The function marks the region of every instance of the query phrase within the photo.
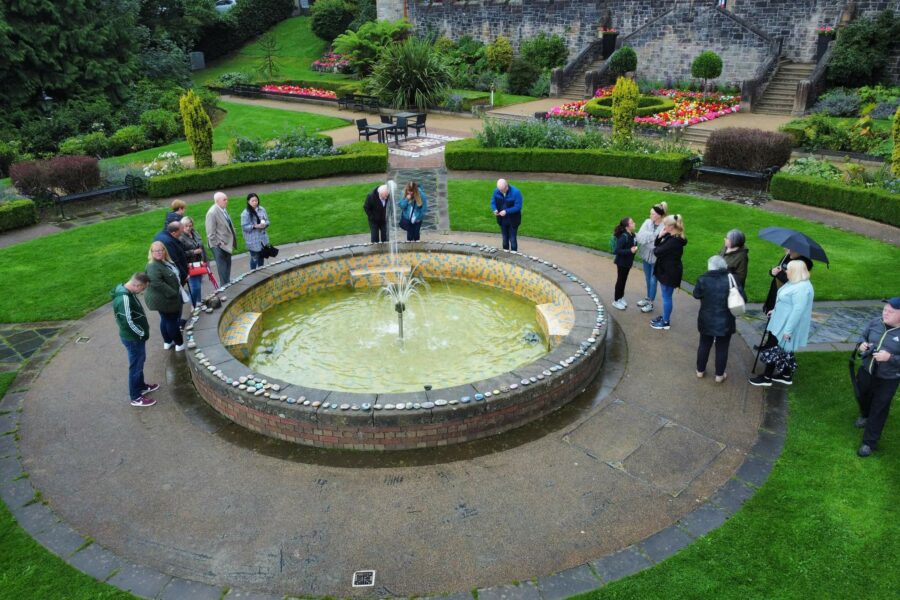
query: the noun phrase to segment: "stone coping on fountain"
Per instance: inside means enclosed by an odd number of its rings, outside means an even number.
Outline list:
[[[450,277],[497,286],[524,296],[538,304],[556,307],[548,313],[568,322],[549,353],[534,362],[496,376],[451,387],[407,393],[369,394],[318,389],[253,373],[239,358],[245,354],[225,345],[236,321],[246,320],[248,332],[259,325],[258,315],[270,306],[305,293],[338,286],[354,285],[349,271],[362,265],[376,268],[389,257],[386,244],[344,245],[285,258],[239,276],[218,292],[222,308],[197,310],[185,328],[188,341],[188,365],[198,392],[218,413],[247,428],[271,437],[311,446],[363,450],[399,450],[461,443],[510,430],[553,411],[575,398],[599,372],[604,361],[607,327],[605,309],[598,295],[578,277],[537,257],[461,242],[416,242],[402,244],[401,256],[418,260],[420,275]]]

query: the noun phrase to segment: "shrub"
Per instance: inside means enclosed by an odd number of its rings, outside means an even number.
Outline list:
[[[815,177],[825,180],[832,181],[839,181],[842,177],[841,171],[831,162],[810,157],[807,157],[798,159],[782,171],[792,175]]]
[[[542,32],[535,37],[522,41],[519,48],[519,52],[521,59],[541,69],[552,69],[560,66],[564,66],[568,57],[568,49],[564,39],[555,34],[550,36]]]
[[[618,77],[612,96],[613,128],[613,135],[615,139],[622,140],[631,137],[638,106],[640,94],[637,84],[632,79],[624,77]]]
[[[320,38],[330,43],[338,36],[346,31],[354,18],[352,8],[343,0],[319,0],[311,7],[311,28],[313,33]]]
[[[239,35],[243,41],[259,36],[271,29],[274,25],[291,16],[294,9],[294,0],[239,0],[230,12],[238,26]]]
[[[7,142],[0,140],[0,177],[4,177],[8,176],[11,164],[18,159],[21,153],[21,143],[17,140]]]
[[[302,129],[297,132],[282,135],[273,143],[267,144],[260,140],[243,137],[232,139],[229,144],[228,152],[232,163],[255,162],[293,158],[337,155],[339,152],[332,147],[332,141],[328,136],[309,135]]]
[[[623,75],[628,72],[636,71],[637,65],[637,55],[633,48],[626,46],[615,51],[612,56],[608,59],[609,69],[612,75],[617,77]]]
[[[0,232],[6,231],[35,224],[38,222],[38,212],[35,203],[29,199],[19,199],[4,202],[0,202]]]
[[[155,177],[182,172],[185,168],[179,155],[174,152],[163,152],[142,169],[143,176],[149,179]]]
[[[446,166],[451,169],[504,171],[573,173],[635,178],[676,183],[690,170],[689,155],[672,153],[649,154],[616,150],[592,149],[587,150],[518,148],[483,148],[475,138],[447,143],[445,151]]]
[[[723,65],[721,57],[711,50],[705,50],[698,55],[691,64],[691,73],[693,77],[701,79],[705,81],[718,78],[721,74]]]
[[[862,103],[867,104],[871,103],[875,104],[883,102],[897,101],[900,97],[900,86],[885,86],[880,84],[873,86],[863,86],[855,90]]]
[[[793,175],[785,173],[776,173],[770,184],[770,192],[775,199],[816,206],[868,218],[895,226],[900,226],[900,196],[875,188],[853,187],[837,182],[826,181],[815,177]]]
[[[507,71],[512,63],[514,54],[512,46],[509,40],[505,37],[501,35],[485,48],[485,54],[487,61],[489,67],[496,71]]]
[[[413,107],[422,110],[430,106],[436,106],[445,95],[450,79],[449,71],[441,58],[427,42],[413,38],[402,43],[389,46],[383,51],[381,57],[372,74],[370,81],[373,93],[396,108]]]
[[[537,97],[544,97],[549,96],[550,90],[550,82],[551,76],[550,71],[544,70],[532,85],[528,93],[529,95]]]
[[[510,66],[508,74],[508,79],[509,91],[514,94],[524,95],[529,93],[532,86],[540,75],[540,70],[537,66],[522,59],[515,59]]]
[[[114,155],[113,146],[108,137],[102,131],[99,131],[88,134],[67,138],[60,143],[59,152],[66,155],[86,155],[100,157],[105,157]]]
[[[234,72],[226,72],[221,74],[217,79],[215,83],[216,87],[229,88],[238,85],[243,85],[251,83],[252,79],[250,74],[243,72],[232,71]]]
[[[400,42],[407,38],[412,27],[411,23],[404,18],[394,22],[385,20],[368,22],[362,25],[357,32],[349,30],[337,37],[334,41],[334,50],[346,56],[349,69],[360,77],[369,75],[380,58],[385,48]]]
[[[848,123],[820,114],[815,114],[800,120],[794,121],[781,128],[795,137],[796,144],[807,150],[827,149],[839,151],[846,151],[863,153],[878,152],[879,148],[889,135],[885,132],[880,132],[873,129],[871,118],[865,117],[854,122]]]
[[[100,171],[98,158],[90,156],[58,156],[46,162],[44,173],[48,187],[64,194],[82,193],[100,187]]]
[[[859,115],[861,102],[859,97],[852,91],[841,88],[836,88],[829,91],[821,96],[811,111],[814,113],[822,113],[837,117],[853,117]]]
[[[780,167],[787,163],[790,158],[792,147],[792,138],[787,134],[747,128],[725,128],[713,132],[708,139],[704,155],[704,164],[745,171],[761,171],[770,167]]]
[[[172,175],[159,176],[148,181],[148,192],[151,197],[167,197],[189,192],[198,192],[251,184],[313,178],[342,174],[377,173],[384,174],[387,169],[388,152],[386,145],[369,142],[358,142],[339,148],[339,155],[331,156],[233,164],[203,169],[192,169]]]
[[[187,94],[183,95],[180,100],[180,109],[185,131],[185,135],[191,147],[196,167],[200,169],[212,167],[212,126],[210,118],[202,106],[199,97],[190,89]]]
[[[900,19],[896,19],[891,11],[885,10],[878,14],[875,19],[861,18],[848,24],[841,32],[837,39],[832,56],[827,67],[826,76],[830,85],[853,87],[862,84],[877,84],[882,78],[895,42],[900,36]]]
[[[895,176],[900,177],[900,109],[899,107],[894,117],[892,128],[893,147],[892,154],[892,172]]]
[[[463,109],[463,103],[464,99],[461,95],[457,94],[449,94],[441,106],[446,110],[457,112],[461,112]]]
[[[349,29],[353,30],[357,30],[366,23],[377,20],[377,8],[375,0],[357,0],[356,4],[355,19],[349,24]]]
[[[165,144],[179,136],[178,116],[174,113],[165,109],[158,108],[146,111],[140,115],[140,124],[152,146]]]
[[[900,100],[895,99],[891,101],[880,102],[875,105],[869,113],[869,116],[874,119],[889,119],[893,117],[895,112],[900,106]]]
[[[30,198],[44,198],[49,192],[49,188],[44,161],[24,161],[13,163],[10,168],[10,174],[11,180],[16,189],[22,194]]]
[[[675,107],[675,102],[670,98],[663,96],[639,96],[635,116],[639,117],[652,115],[661,112],[669,111]],[[584,106],[584,110],[592,117],[600,119],[608,119],[613,117],[613,100],[611,96],[595,98],[587,102]]]
[[[113,133],[109,140],[111,152],[115,155],[125,154],[147,148],[151,146],[143,127],[139,125],[130,125],[122,128]]]

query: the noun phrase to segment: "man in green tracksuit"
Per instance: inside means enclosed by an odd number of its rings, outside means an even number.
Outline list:
[[[149,278],[144,272],[134,273],[127,283],[117,285],[110,293],[113,299],[113,309],[121,340],[127,351],[129,363],[129,395],[132,406],[145,407],[153,405],[157,402],[146,395],[160,388],[158,384],[147,384],[144,379],[143,369],[146,356],[146,342],[149,338],[149,325],[143,308],[137,296],[149,286]]]

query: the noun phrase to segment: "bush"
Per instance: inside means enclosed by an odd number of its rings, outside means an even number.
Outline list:
[[[366,23],[377,20],[377,8],[375,0],[357,0],[354,20],[349,24],[349,29],[353,30],[357,30]]]
[[[859,97],[852,91],[841,88],[837,88],[828,91],[820,97],[811,112],[816,113],[823,113],[831,116],[840,117],[854,117],[859,115],[861,102]]]
[[[711,50],[707,50],[700,53],[693,61],[691,67],[691,73],[693,77],[701,79],[705,81],[718,78],[721,74],[723,66],[722,60],[719,55]]]
[[[785,173],[776,173],[770,184],[770,192],[774,198],[785,201],[801,203],[855,215],[900,227],[900,196],[876,188],[854,187],[835,182],[826,181],[813,177],[792,175]]]
[[[49,185],[47,179],[44,161],[24,161],[13,163],[10,168],[10,174],[11,180],[15,188],[22,194],[30,198],[38,199],[46,197],[49,192]]]
[[[385,20],[368,22],[362,25],[358,31],[349,30],[337,37],[334,41],[334,50],[344,55],[348,62],[348,66],[351,71],[361,77],[369,75],[380,58],[385,48],[396,44],[406,39],[412,27],[411,23],[404,18],[394,22]]]
[[[320,38],[330,43],[337,37],[346,31],[354,19],[352,8],[343,0],[318,0],[312,7],[310,11],[311,17],[311,28],[313,33]]]
[[[793,143],[791,137],[787,134],[747,128],[726,128],[713,131],[707,141],[704,157],[704,164],[745,171],[761,171],[770,167],[780,167],[787,163],[790,158]]]
[[[564,39],[555,34],[550,36],[542,32],[535,37],[522,41],[519,48],[519,53],[522,60],[536,66],[541,70],[564,66],[568,57],[568,49]]]
[[[612,56],[608,59],[609,69],[612,75],[617,77],[623,75],[628,72],[636,71],[637,65],[637,55],[633,48],[626,46],[615,51]]]
[[[896,100],[881,102],[877,103],[867,115],[874,119],[889,119],[893,117],[895,112],[900,106],[900,100]]]
[[[619,77],[616,83],[612,96],[613,128],[613,135],[615,139],[622,140],[631,137],[640,97],[640,93],[637,85],[631,78]]]
[[[180,132],[178,121],[178,115],[165,109],[159,108],[146,111],[140,115],[140,124],[152,146],[165,144],[178,137]]]
[[[93,133],[67,138],[60,143],[59,150],[60,153],[66,155],[86,155],[100,157],[106,157],[114,155],[113,146],[108,137],[101,131]]]
[[[180,111],[184,125],[185,135],[191,147],[196,167],[202,169],[212,167],[212,124],[207,112],[202,108],[200,98],[190,89],[187,94],[183,95],[180,100]]]
[[[830,181],[840,181],[842,178],[842,172],[831,162],[810,157],[807,157],[798,159],[782,171],[792,175],[808,176]]]
[[[130,125],[117,130],[109,139],[110,149],[113,155],[119,155],[137,151],[151,146],[143,127],[139,125]]]
[[[44,171],[48,188],[53,189],[62,194],[69,194],[85,192],[100,187],[100,171],[98,158],[90,156],[58,156],[46,162]]]
[[[0,232],[6,231],[35,224],[38,222],[38,212],[35,203],[29,199],[20,199],[10,201],[0,202]]]
[[[550,90],[550,84],[551,76],[550,71],[544,70],[532,85],[528,93],[529,95],[537,97],[544,97],[549,96]]]
[[[219,167],[187,170],[181,173],[156,177],[148,181],[148,192],[151,197],[167,197],[185,193],[205,191],[259,183],[307,179],[343,174],[377,173],[384,174],[387,169],[388,152],[386,145],[369,142],[358,142],[339,148],[340,155],[330,156],[232,164]]]
[[[332,147],[332,139],[326,136],[309,135],[302,129],[298,132],[281,135],[273,144],[268,144],[260,140],[243,137],[232,139],[229,144],[228,151],[230,162],[235,163],[257,162],[270,160],[337,155],[339,152]]]
[[[795,139],[795,144],[809,151],[825,149],[863,153],[880,153],[879,149],[888,136],[887,132],[880,132],[873,129],[871,117],[865,117],[853,122],[848,123],[822,114],[815,114],[809,117],[786,124],[781,128]]]
[[[236,22],[243,41],[259,36],[271,29],[274,25],[291,16],[294,9],[294,0],[239,0],[230,13]]]
[[[508,79],[509,91],[514,94],[525,95],[529,93],[532,86],[536,81],[540,75],[540,70],[537,66],[522,59],[515,59],[510,66],[508,74]]]
[[[17,160],[21,153],[21,143],[17,140],[7,142],[0,140],[0,177],[4,177],[8,176],[11,164]]]
[[[861,18],[848,24],[840,33],[837,39],[832,56],[827,67],[826,76],[830,85],[852,87],[862,84],[876,84],[882,79],[896,40],[900,37],[900,19],[896,19],[890,10],[880,12],[875,19]]]
[[[143,176],[149,179],[163,175],[167,175],[182,172],[185,168],[179,155],[174,152],[162,152],[152,161],[143,167],[142,172]]]
[[[416,107],[419,111],[431,106],[437,106],[446,93],[450,79],[449,71],[441,58],[429,43],[413,38],[401,44],[395,44],[385,48],[370,78],[370,83],[373,93],[395,108]]]
[[[586,150],[566,150],[523,148],[483,148],[475,138],[447,143],[445,151],[445,161],[448,169],[475,170],[574,173],[634,178],[676,183],[690,170],[689,154],[647,154],[640,152],[592,149]]]
[[[507,71],[512,63],[514,54],[512,46],[509,40],[505,37],[501,35],[485,48],[485,55],[489,67],[496,71]]]
[[[229,88],[238,85],[242,85],[251,84],[252,78],[250,74],[243,72],[234,72],[230,72],[222,73],[217,79],[215,83],[216,87]]]
[[[639,117],[652,115],[661,112],[669,111],[675,107],[675,101],[665,96],[659,96],[645,95],[639,97],[635,116]],[[592,99],[585,104],[584,109],[591,117],[602,119],[607,119],[612,118],[613,112],[612,107],[613,101],[611,96]]]

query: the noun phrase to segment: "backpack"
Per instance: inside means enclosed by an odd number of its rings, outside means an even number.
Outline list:
[[[615,254],[617,243],[617,237],[613,234],[614,235],[610,235],[609,242],[609,250],[610,254]]]

